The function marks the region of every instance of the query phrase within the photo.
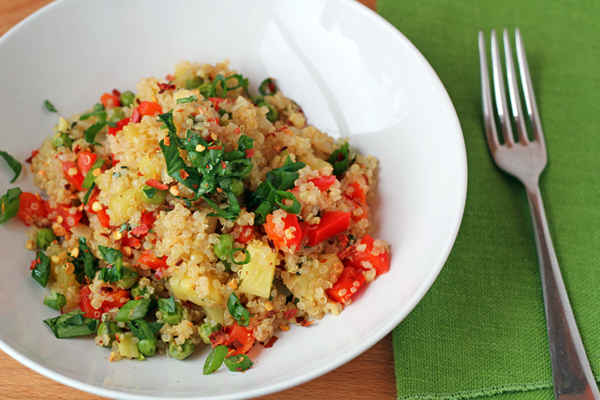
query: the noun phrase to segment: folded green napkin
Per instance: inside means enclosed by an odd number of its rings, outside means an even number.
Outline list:
[[[469,179],[466,209],[459,235],[451,255],[434,286],[419,305],[393,333],[398,399],[466,399],[490,396],[495,399],[552,399],[551,372],[537,259],[525,193],[520,183],[496,169],[488,152],[482,127],[477,32],[483,30],[488,41],[490,29],[519,27],[524,39],[547,142],[550,163],[542,177],[541,185],[554,243],[569,295],[590,361],[597,377],[600,372],[600,193],[600,136],[598,120],[600,113],[600,48],[597,28],[600,17],[600,1],[506,0],[502,1],[432,0],[407,1],[377,0],[378,12],[408,37],[431,63],[449,92],[462,125],[468,156]]]

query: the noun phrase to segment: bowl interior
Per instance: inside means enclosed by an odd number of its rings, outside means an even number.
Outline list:
[[[41,304],[45,292],[28,275],[32,254],[24,249],[25,229],[15,220],[0,227],[0,250],[5,256],[0,283],[0,346],[23,363],[59,381],[107,396],[132,399],[138,396],[206,398],[239,398],[259,395],[305,381],[344,363],[375,343],[410,312],[435,279],[453,243],[463,211],[466,187],[466,164],[463,140],[455,111],[437,76],[411,43],[376,15],[354,2],[309,0],[304,2],[265,0],[259,3],[225,0],[219,2],[175,0],[166,4],[158,0],[83,2],[70,0],[51,5],[0,39],[0,75],[5,77],[0,95],[0,120],[4,121],[0,147],[23,161],[50,131],[57,117],[42,110],[43,99],[50,99],[65,116],[93,105],[103,91],[132,88],[140,77],[163,76],[172,71],[175,63],[182,60],[214,62],[226,59],[250,79],[252,90],[265,76],[275,77],[284,92],[302,106],[311,124],[334,136],[348,136],[353,146],[380,159],[379,203],[374,208],[379,236],[392,244],[392,271],[381,277],[338,317],[330,316],[308,328],[295,328],[282,334],[273,349],[255,351],[255,367],[242,375],[221,371],[208,377],[201,375],[205,352],[184,363],[158,356],[146,362],[108,362],[108,351],[93,345],[89,339],[56,340],[41,322],[56,313]],[[29,170],[15,183],[24,190],[33,190]],[[2,193],[8,188],[8,172],[0,183]]]

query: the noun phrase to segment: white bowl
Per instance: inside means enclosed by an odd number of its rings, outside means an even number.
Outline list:
[[[0,73],[3,82],[0,94],[1,147],[23,161],[51,130],[57,117],[42,110],[43,99],[50,99],[65,116],[94,104],[102,92],[115,88],[133,88],[139,78],[153,75],[161,77],[172,71],[175,63],[184,59],[211,62],[229,59],[234,67],[250,78],[253,89],[265,76],[275,77],[283,91],[302,106],[311,124],[332,135],[349,135],[351,144],[380,158],[380,201],[376,208],[379,230],[376,234],[392,245],[392,270],[378,279],[338,317],[330,316],[308,328],[295,328],[282,334],[274,347],[256,354],[254,368],[242,374],[222,371],[206,377],[201,374],[205,352],[184,362],[157,356],[144,362],[126,361],[108,363],[108,350],[94,346],[90,339],[57,340],[41,322],[56,313],[41,304],[46,291],[30,278],[28,266],[33,254],[24,249],[25,229],[15,220],[0,227],[0,252],[5,255],[0,282],[0,348],[28,367],[62,383],[103,396],[132,399],[149,398],[231,399],[257,396],[288,388],[330,371],[365,351],[405,318],[432,285],[444,263],[458,231],[465,202],[467,173],[464,143],[456,113],[440,80],[421,54],[403,35],[373,12],[353,1],[321,0],[203,1],[117,0],[94,2],[70,0],[51,4],[23,21],[0,39]],[[31,177],[27,170],[15,185],[32,190]],[[0,188],[3,193],[8,187],[6,174]]]

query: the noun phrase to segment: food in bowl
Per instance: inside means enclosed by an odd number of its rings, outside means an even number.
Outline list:
[[[94,335],[96,344],[111,349],[109,360],[144,359],[163,352],[182,361],[204,344],[213,347],[204,365],[204,374],[216,371],[223,363],[232,371],[244,371],[253,364],[247,354],[256,343],[271,348],[279,331],[287,331],[291,323],[307,327],[328,313],[339,314],[367,284],[390,268],[389,245],[370,236],[369,204],[376,191],[377,159],[352,152],[347,142],[337,141],[308,124],[300,106],[283,95],[270,77],[260,84],[258,97],[249,96],[248,80],[222,63],[213,65],[182,62],[165,79],[145,78],[138,83],[136,92],[113,90],[102,95],[99,103],[83,113],[69,118],[60,116],[53,132],[27,160],[42,195],[11,188],[0,200],[0,223],[16,216],[31,229],[26,247],[37,253],[30,267],[33,279],[51,290],[43,302],[62,314],[43,321],[57,338]],[[8,154],[0,152],[18,176],[21,165]],[[44,103],[49,112],[58,112],[49,100]]]

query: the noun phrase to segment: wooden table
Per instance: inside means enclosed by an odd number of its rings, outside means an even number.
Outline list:
[[[373,347],[352,361],[321,377],[291,389],[261,398],[264,400],[276,400],[325,399],[327,398],[351,400],[374,399],[395,399],[395,393],[391,335],[388,335]],[[0,351],[0,399],[31,399],[84,400],[101,398],[65,386],[42,376],[20,364]],[[28,15],[49,2],[48,0],[2,0],[0,4],[0,36]],[[371,8],[375,8],[375,0],[359,0]]]

